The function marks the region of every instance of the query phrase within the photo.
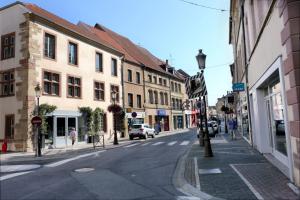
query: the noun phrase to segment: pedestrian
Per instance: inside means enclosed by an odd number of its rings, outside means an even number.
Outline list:
[[[233,119],[229,119],[228,121],[228,125],[229,131],[231,135],[231,136],[233,140],[233,130],[234,124]]]
[[[70,130],[70,131],[69,135],[72,141],[72,148],[76,140],[76,135],[77,135],[76,131],[74,127],[73,126]]]
[[[232,139],[236,139],[237,125],[237,120],[235,119],[233,119],[233,128],[232,135]]]

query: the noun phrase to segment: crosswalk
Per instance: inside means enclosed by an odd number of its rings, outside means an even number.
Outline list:
[[[175,141],[165,142],[161,141],[157,142],[147,142],[139,143],[141,142],[130,144],[123,147],[126,148],[127,148],[139,146],[157,146],[161,145],[172,146],[177,145],[184,146],[189,145],[191,141],[185,140],[183,141]]]

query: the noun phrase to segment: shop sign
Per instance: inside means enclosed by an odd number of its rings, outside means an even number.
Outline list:
[[[157,115],[160,116],[166,116],[166,110],[162,109],[158,109],[157,111]]]
[[[144,118],[145,116],[145,112],[134,112],[132,113],[126,113],[126,117],[129,118]],[[131,114],[136,113],[136,117],[131,116],[133,115]]]
[[[232,88],[234,92],[246,91],[245,90],[245,84],[243,83],[233,83],[233,84]]]

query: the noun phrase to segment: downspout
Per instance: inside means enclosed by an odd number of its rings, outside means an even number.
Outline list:
[[[124,84],[124,76],[123,78],[124,72],[124,61],[125,59],[123,54],[120,58],[121,60],[121,80],[122,96],[122,107],[124,111],[125,109],[125,113],[126,113],[125,106],[125,99]],[[125,125],[123,124],[125,128],[124,132],[120,132],[122,133],[121,137],[126,137],[124,136],[128,135],[128,126],[127,124],[129,123],[125,124]],[[126,120],[126,116],[123,121],[123,123],[127,122]]]
[[[252,122],[250,108],[249,88],[248,71],[248,64],[246,50],[246,44],[245,31],[244,14],[244,5],[245,1],[242,1],[241,8],[241,19],[242,23],[243,37],[242,36],[243,40],[244,56],[245,72],[246,86],[247,106],[248,115],[249,127],[249,132],[251,144],[252,148],[254,144],[253,143],[252,126]]]
[[[144,101],[143,105],[145,116],[146,118],[146,106],[145,108],[146,100],[146,96],[145,81],[145,75],[144,70],[145,72],[145,66],[143,65],[141,66],[142,70],[142,72],[143,76],[142,74],[143,78],[143,91]],[[145,121],[144,122],[145,124]]]

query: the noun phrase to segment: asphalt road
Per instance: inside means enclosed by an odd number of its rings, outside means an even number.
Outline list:
[[[137,140],[132,144],[118,148],[105,151],[99,151],[80,155],[75,157],[49,163],[45,163],[42,167],[34,170],[27,174],[0,181],[1,187],[1,199],[52,199],[129,199],[176,199],[184,195],[175,189],[172,183],[172,177],[179,158],[189,149],[196,139],[196,134],[191,132],[186,132],[159,138],[143,140]],[[77,169],[88,168],[83,172],[78,172]]]

